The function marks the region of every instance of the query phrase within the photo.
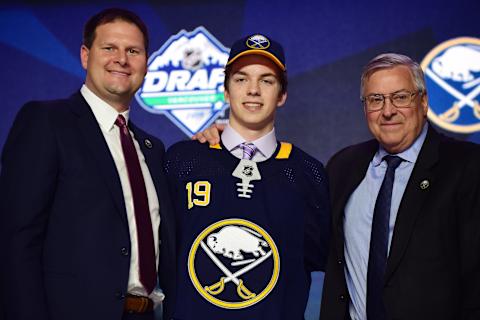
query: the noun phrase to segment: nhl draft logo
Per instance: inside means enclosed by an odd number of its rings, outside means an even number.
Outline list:
[[[224,67],[228,59],[229,49],[225,47],[203,27],[199,27],[190,33],[184,30],[173,36],[157,51],[149,58],[147,75],[142,86],[136,94],[137,101],[146,110],[153,113],[164,114],[186,134],[191,136],[207,127],[216,119],[223,114],[228,107],[224,100]]]
[[[439,126],[447,130],[460,133],[471,133],[480,130],[480,39],[463,37],[447,41],[434,48],[424,59],[421,64],[426,76],[426,83],[430,106],[428,114],[429,119]]]
[[[188,270],[190,278],[194,286],[201,296],[211,303],[219,307],[229,309],[239,309],[249,307],[263,300],[272,290],[275,286],[279,277],[280,263],[278,250],[273,240],[267,232],[257,225],[249,221],[241,219],[226,219],[214,223],[201,232],[191,247],[188,259]]]

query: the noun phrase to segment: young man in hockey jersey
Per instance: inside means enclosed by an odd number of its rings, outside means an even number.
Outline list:
[[[180,142],[171,147],[167,153],[165,166],[173,194],[178,222],[178,269],[176,319],[287,319],[303,319],[311,281],[310,271],[324,270],[328,244],[330,219],[327,183],[324,169],[321,163],[291,144],[277,141],[274,127],[275,113],[287,100],[287,76],[283,49],[280,44],[262,35],[257,34],[238,40],[233,44],[225,70],[225,99],[231,105],[229,123],[221,135],[221,143],[213,146],[195,141]]]

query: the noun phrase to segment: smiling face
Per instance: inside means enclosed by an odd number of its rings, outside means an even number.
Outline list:
[[[409,108],[397,108],[391,104],[390,99],[386,99],[383,109],[373,112],[365,111],[368,126],[372,134],[387,151],[393,154],[401,152],[410,147],[419,135],[425,122],[428,109],[428,103],[426,94],[418,94],[413,98]],[[373,94],[381,94],[386,95],[401,91],[407,91],[414,92],[418,90],[416,86],[409,68],[405,66],[397,66],[392,68],[382,69],[371,74],[365,83],[363,96],[367,96]]]
[[[134,24],[120,20],[115,21],[97,26],[95,33],[95,38],[90,49],[83,45],[81,46],[81,60],[83,68],[87,70],[85,85],[99,97],[120,112],[125,111],[128,107],[134,94],[138,89],[142,83],[147,70],[147,57],[143,35],[139,28]]]
[[[231,73],[225,93],[225,99],[230,105],[230,110],[229,125],[245,138],[253,140],[263,136],[273,129],[276,109],[284,104],[286,99],[286,93],[281,94],[281,85],[279,81],[279,69],[273,62],[264,56],[256,55],[248,55],[238,59],[232,66]]]

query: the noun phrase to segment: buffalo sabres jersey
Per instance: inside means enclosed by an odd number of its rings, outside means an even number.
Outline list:
[[[278,143],[277,149],[271,159],[256,163],[236,158],[221,145],[211,146],[193,141],[176,143],[167,153],[165,167],[168,176],[177,218],[178,254],[178,271],[175,319],[303,319],[311,282],[310,271],[324,270],[327,255],[330,221],[330,216],[327,183],[324,169],[320,162],[288,143]]]

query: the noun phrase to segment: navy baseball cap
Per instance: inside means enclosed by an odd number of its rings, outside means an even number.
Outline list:
[[[285,61],[285,57],[283,47],[277,42],[263,35],[259,34],[255,34],[243,38],[234,42],[231,48],[229,57],[227,62],[227,66],[231,64],[239,58],[246,55],[250,55],[254,54],[258,55],[262,55],[273,61],[282,71],[286,71]]]

